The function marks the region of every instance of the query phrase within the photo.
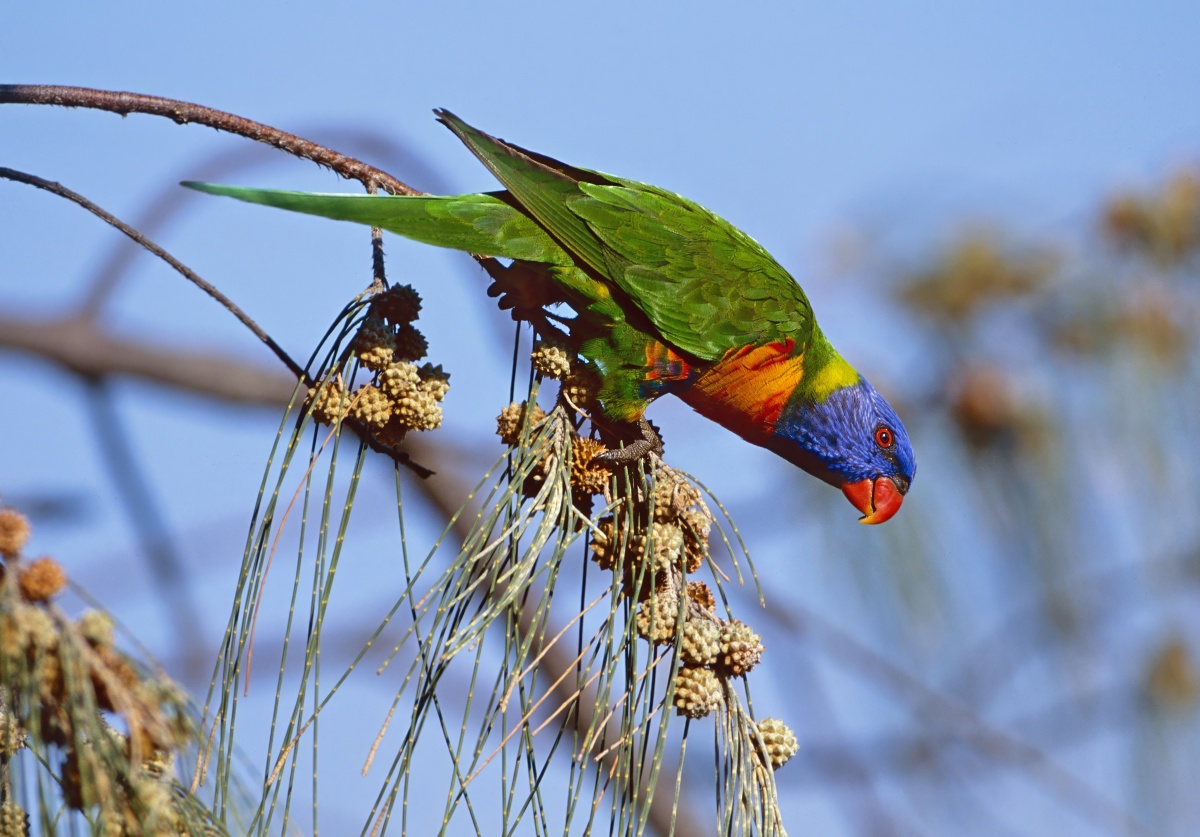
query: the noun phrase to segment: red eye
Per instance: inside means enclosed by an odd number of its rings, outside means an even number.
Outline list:
[[[875,432],[875,442],[882,448],[888,448],[892,446],[894,439],[892,431],[886,427],[879,427]]]

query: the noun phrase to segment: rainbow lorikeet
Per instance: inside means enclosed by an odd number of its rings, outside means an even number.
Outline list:
[[[544,314],[548,303],[566,302],[575,316],[548,315],[566,328],[572,347],[600,372],[602,414],[610,420],[641,423],[647,448],[656,439],[643,417],[649,403],[666,392],[678,396],[698,412],[842,490],[867,523],[881,523],[895,514],[914,477],[915,461],[907,433],[893,408],[830,344],[817,325],[804,290],[755,240],[697,204],[661,188],[571,166],[477,131],[443,109],[435,113],[503,184],[505,191],[457,196],[344,195],[304,193],[188,183],[194,189],[295,211],[376,226],[425,243],[513,261],[511,267],[491,264],[492,275],[509,274],[503,283],[509,304]]]

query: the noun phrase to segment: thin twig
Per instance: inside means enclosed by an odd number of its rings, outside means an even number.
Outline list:
[[[197,194],[177,186],[180,180],[225,181],[239,171],[263,167],[264,159],[256,148],[238,143],[186,163],[176,176],[166,176],[153,197],[149,199],[136,217],[126,219],[129,224],[151,238],[162,229],[186,206],[194,206]],[[395,136],[379,130],[343,127],[323,127],[323,134],[328,144],[335,140],[372,153],[381,159],[405,165],[402,170],[416,172],[413,176],[430,183],[440,182],[438,176]],[[88,268],[91,275],[77,307],[80,318],[96,318],[110,299],[139,250],[122,240]]]
[[[329,169],[342,177],[359,181],[370,191],[377,188],[396,195],[426,195],[390,174],[354,158],[287,132],[226,112],[184,101],[142,94],[57,85],[0,85],[0,104],[26,104],[89,108],[126,115],[134,113],[166,117],[179,124],[200,124],[266,144]],[[500,280],[508,270],[494,258],[472,254],[474,258],[494,280]],[[550,336],[551,330],[545,322],[533,321],[533,327],[544,336]]]
[[[165,250],[125,223],[83,196],[57,183],[29,174],[0,166],[0,177],[30,185],[72,201],[100,218],[167,263],[183,276],[228,310],[278,357],[298,379],[307,381],[306,373],[264,330],[229,298]]]
[[[370,230],[372,250],[372,290],[377,293],[381,291],[387,287],[386,269],[383,246],[382,229],[373,225]],[[371,183],[367,185],[367,192],[374,195],[377,191],[375,184]]]
[[[356,159],[284,131],[232,114],[201,105],[167,98],[134,93],[55,85],[0,85],[0,104],[34,104],[86,108],[107,111],[125,116],[134,113],[162,116],[182,125],[192,123],[203,125],[269,145],[327,168],[347,179],[357,180],[365,185],[374,184],[390,194],[413,195],[424,194],[391,175]]]

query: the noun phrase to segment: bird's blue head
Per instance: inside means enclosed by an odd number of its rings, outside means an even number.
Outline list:
[[[893,408],[866,380],[859,376],[857,383],[835,389],[819,402],[800,399],[788,405],[776,424],[776,438],[771,446],[778,453],[810,473],[839,488],[862,514],[861,523],[880,523],[886,521],[898,511],[915,475],[915,459],[906,430]]]

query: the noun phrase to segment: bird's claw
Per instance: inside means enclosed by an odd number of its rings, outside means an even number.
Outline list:
[[[529,319],[532,312],[542,312],[546,306],[558,301],[557,296],[545,273],[519,261],[507,267],[491,258],[482,263],[493,281],[486,291],[489,297],[498,298],[498,307],[504,310],[512,310],[515,319]]]
[[[614,466],[622,466],[631,464],[652,454],[662,456],[664,448],[661,436],[653,424],[643,417],[635,423],[641,436],[621,448],[607,450],[596,456],[594,461],[598,461]]]

